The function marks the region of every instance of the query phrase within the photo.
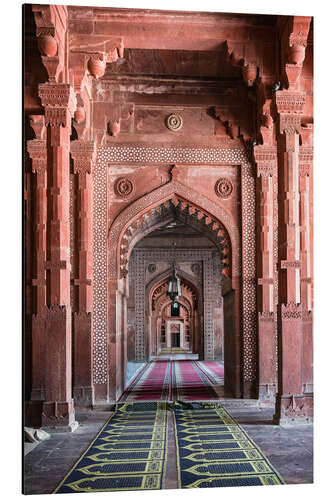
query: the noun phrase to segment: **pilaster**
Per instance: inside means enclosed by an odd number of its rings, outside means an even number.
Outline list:
[[[259,398],[262,402],[271,403],[275,401],[277,374],[276,365],[276,335],[275,270],[274,241],[274,211],[277,176],[277,146],[255,146],[254,155],[257,166],[257,176],[258,252],[258,335],[259,350],[258,354],[259,360],[258,368]]]
[[[93,401],[92,366],[92,339],[91,324],[92,302],[92,201],[92,189],[91,174],[96,152],[94,143],[86,141],[72,141],[71,146],[71,154],[73,161],[73,169],[75,178],[75,198],[76,202],[75,213],[77,223],[76,238],[74,244],[74,251],[76,259],[74,286],[75,286],[75,309],[73,315],[74,326],[73,330],[74,364],[73,390],[75,403],[82,406],[91,405]]]
[[[276,92],[275,101],[279,119],[279,156],[281,177],[280,182],[280,222],[281,228],[279,234],[279,297],[280,301],[279,312],[279,383],[275,419],[281,423],[287,423],[309,419],[312,415],[312,404],[309,397],[303,394],[302,370],[303,350],[303,334],[302,311],[305,305],[302,300],[301,293],[301,235],[299,167],[301,118],[306,100],[305,93],[290,90]]]
[[[46,146],[47,150],[47,217],[46,234],[47,240],[46,259],[43,266],[46,271],[46,305],[40,315],[41,330],[47,340],[44,351],[45,370],[44,387],[44,397],[42,413],[42,425],[55,431],[73,430],[76,426],[72,393],[72,359],[71,330],[72,316],[70,302],[70,231],[69,222],[70,218],[69,199],[70,184],[69,171],[69,149],[71,129],[71,117],[73,113],[75,104],[75,97],[69,84],[63,83],[46,83],[39,85],[39,96],[45,109],[45,124],[47,128]]]
[[[312,167],[313,155],[312,148],[301,148],[300,155],[299,174],[300,196],[300,232],[301,238],[300,249],[301,271],[301,283],[300,288],[301,302],[303,306],[302,316],[303,336],[302,371],[302,384],[304,393],[313,393],[313,292],[313,273],[312,222],[313,218],[312,211],[313,196],[312,193]]]
[[[36,135],[35,139],[28,141],[27,146],[27,150],[32,162],[32,172],[35,177],[35,188],[34,192],[35,198],[34,202],[35,206],[34,241],[34,260],[35,276],[32,280],[32,286],[36,288],[36,294],[35,313],[32,317],[32,357],[33,369],[32,374],[31,401],[36,402],[41,402],[45,399],[44,380],[45,356],[45,335],[43,329],[44,322],[42,319],[46,304],[46,271],[45,267],[46,257],[46,237],[47,215],[47,157],[46,130],[44,116],[40,115],[32,115],[30,118],[30,124]]]

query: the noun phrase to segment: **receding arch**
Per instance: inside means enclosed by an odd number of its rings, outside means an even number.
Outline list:
[[[147,294],[149,302],[151,301],[154,291],[160,286],[161,286],[168,281],[172,274],[172,268],[170,268],[165,271],[154,278],[146,285]],[[193,283],[193,278],[183,271],[178,271],[178,274],[184,284],[188,285],[192,289],[194,294],[198,297],[199,293],[198,287]]]
[[[168,334],[167,325],[171,320],[171,324],[178,319],[170,319],[171,313],[166,311],[172,303],[171,299],[166,294],[168,281],[172,274],[171,268],[157,276],[146,285],[146,296],[148,300],[146,302],[146,313],[149,317],[149,321],[147,321],[147,334],[152,352],[152,356],[157,355],[163,347],[170,347],[164,343],[171,341],[170,333]],[[177,300],[181,309],[185,314],[180,314],[179,319],[183,324],[181,335],[182,340],[181,345],[190,352],[199,354],[198,350],[199,346],[199,340],[202,333],[200,325],[200,319],[197,308],[199,291],[190,278],[184,278],[184,273],[178,271],[178,275],[181,281],[182,294]]]

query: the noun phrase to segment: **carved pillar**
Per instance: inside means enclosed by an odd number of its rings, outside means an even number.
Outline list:
[[[127,314],[125,310],[126,306],[126,286],[125,279],[109,278],[108,290],[109,290],[108,325],[108,362],[108,400],[115,403],[119,398],[124,390],[125,375],[127,355],[125,356],[125,350],[127,350],[127,343],[124,342],[124,331],[127,330]]]
[[[204,308],[204,360],[208,361],[214,359],[214,340],[213,317],[213,261],[211,255],[209,259],[204,260],[203,265],[203,276],[204,284],[203,288],[204,302],[203,300]]]
[[[36,288],[35,314],[32,317],[32,381],[31,394],[30,398],[37,414],[41,412],[41,405],[45,398],[44,381],[44,374],[45,362],[44,358],[45,338],[43,313],[46,305],[46,271],[45,267],[46,255],[46,236],[47,214],[47,149],[45,137],[46,133],[44,116],[30,116],[30,122],[37,138],[27,142],[27,149],[32,162],[32,171],[35,176],[35,188],[34,192],[35,198],[34,202],[35,208],[34,241],[34,259],[35,277],[32,281],[32,286]]]
[[[259,388],[259,399],[264,402],[274,402],[276,391],[276,341],[275,328],[276,324],[274,283],[275,279],[274,266],[275,262],[274,253],[274,186],[276,182],[277,168],[277,155],[275,147],[268,148],[263,146],[257,146],[254,153],[257,166],[257,176],[258,252],[258,271],[259,275],[258,284],[258,332],[259,364],[258,368]]]
[[[300,152],[299,185],[300,183],[300,220],[301,242],[300,250],[301,258],[301,300],[303,307],[303,347],[302,362],[303,392],[308,393],[313,391],[313,350],[312,325],[313,321],[312,314],[312,231],[311,225],[312,217],[312,150],[306,151]]]
[[[147,355],[145,347],[144,330],[145,312],[145,308],[144,304],[145,300],[145,280],[144,257],[142,253],[134,251],[135,281],[135,354],[135,361],[142,362],[147,361]]]
[[[301,262],[300,245],[300,213],[299,176],[299,133],[302,113],[305,102],[305,93],[281,91],[276,93],[276,104],[279,117],[280,134],[279,138],[280,184],[280,219],[279,246],[279,384],[276,406],[276,419],[281,423],[304,419],[311,416],[312,401],[304,396],[302,384],[302,355],[303,347],[302,314],[300,275]]]
[[[92,207],[92,193],[91,172],[95,154],[95,146],[94,142],[74,141],[71,145],[71,154],[73,161],[76,191],[76,210],[77,226],[75,250],[78,263],[74,283],[76,290],[76,309],[73,316],[74,322],[74,336],[73,340],[74,350],[74,386],[73,390],[75,402],[81,405],[91,405],[93,400],[92,381],[92,345],[91,328],[92,294],[91,280],[92,276],[92,225],[91,221]]]
[[[47,128],[47,208],[48,212],[47,223],[47,248],[45,264],[47,289],[46,298],[46,305],[41,317],[44,321],[43,333],[47,341],[44,351],[45,371],[44,385],[45,391],[45,399],[43,403],[42,424],[47,427],[52,427],[58,430],[72,430],[78,425],[75,421],[72,391],[71,315],[70,298],[70,244],[69,175],[69,151],[71,127],[71,116],[74,110],[75,98],[72,89],[69,84],[46,83],[39,85],[39,96],[45,109],[45,124]]]

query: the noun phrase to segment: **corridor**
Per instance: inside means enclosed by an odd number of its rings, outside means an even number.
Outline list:
[[[202,401],[217,400],[225,396],[223,388],[224,380],[224,370],[223,363],[218,361],[210,361],[210,362],[191,360],[177,360],[170,359],[166,360],[158,360],[147,364],[132,381],[120,399],[121,402],[128,401],[156,401],[160,400],[175,401]]]

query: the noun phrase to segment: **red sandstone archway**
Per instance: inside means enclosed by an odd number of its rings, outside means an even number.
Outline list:
[[[221,293],[228,295],[228,338],[225,343],[225,352],[230,364],[226,368],[225,386],[237,397],[241,395],[240,378],[240,308],[241,304],[240,287],[240,232],[227,211],[218,206],[209,199],[178,182],[171,181],[148,194],[138,199],[124,209],[110,225],[108,235],[108,329],[111,340],[109,344],[109,354],[110,366],[116,366],[115,378],[111,383],[115,383],[117,399],[125,388],[127,358],[126,354],[127,330],[127,309],[128,283],[127,268],[129,259],[134,246],[143,238],[159,227],[174,219],[174,215],[169,214],[169,219],[162,219],[156,215],[167,204],[180,208],[180,211],[194,217],[214,243],[220,252],[223,273],[227,279],[228,284]],[[138,345],[141,350],[139,360],[143,361],[148,359],[144,351],[144,325],[142,325]],[[211,354],[207,359],[213,359],[215,355]]]

